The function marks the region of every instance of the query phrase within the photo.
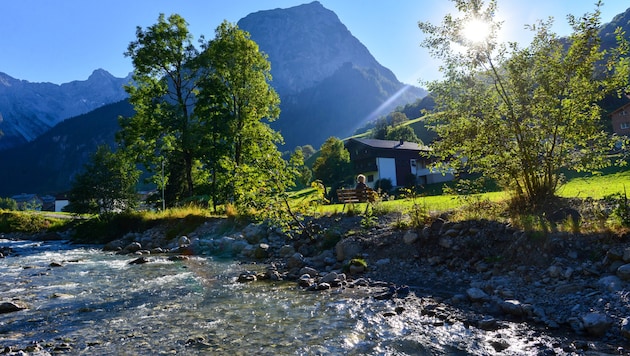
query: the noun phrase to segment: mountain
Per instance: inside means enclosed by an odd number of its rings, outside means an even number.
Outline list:
[[[27,144],[3,151],[0,158],[0,196],[9,196],[22,193],[54,194],[68,190],[73,178],[82,168],[96,150],[97,146],[103,144],[108,144],[113,147],[115,140],[115,133],[119,130],[118,117],[122,115],[128,117],[134,114],[133,108],[126,99],[115,103],[103,106],[86,114],[81,115],[65,120]]]
[[[60,122],[68,118],[89,112],[106,104],[119,101],[128,97],[122,86],[130,81],[130,77],[124,78],[116,78],[101,68],[93,72],[86,81],[75,81],[59,85],[48,83],[32,83],[27,81],[15,79],[8,75],[0,72],[0,129],[4,134],[0,140],[0,150],[18,146],[31,141],[47,131]]]
[[[297,146],[310,144],[318,148],[330,135],[342,138],[349,136],[365,122],[386,114],[396,107],[412,102],[426,95],[424,90],[401,83],[390,70],[379,64],[369,51],[341,22],[335,13],[323,7],[318,1],[290,8],[260,11],[248,15],[237,23],[240,28],[249,32],[252,38],[267,55],[271,63],[272,85],[279,94],[281,101],[281,116],[271,126],[282,133],[285,140],[285,149],[291,150]]]

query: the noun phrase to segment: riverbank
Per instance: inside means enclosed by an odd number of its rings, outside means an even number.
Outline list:
[[[509,325],[525,324],[540,334],[527,336],[526,347],[548,352],[622,354],[630,353],[630,307],[628,300],[630,289],[630,248],[626,247],[630,236],[602,233],[585,235],[562,232],[542,234],[528,233],[498,222],[484,221],[453,222],[440,218],[421,229],[398,229],[399,213],[371,218],[368,224],[363,216],[331,215],[307,221],[309,232],[298,236],[290,236],[264,225],[251,224],[243,228],[227,229],[223,219],[211,219],[189,234],[169,239],[165,226],[156,226],[141,232],[130,233],[104,246],[105,250],[128,254],[141,262],[149,262],[158,254],[223,256],[265,265],[265,271],[241,272],[242,282],[262,279],[294,281],[314,293],[345,293],[388,301],[391,305],[391,313],[405,316],[407,311],[414,310],[433,317],[437,325],[458,323],[487,333],[496,353],[508,349],[513,338],[507,336]],[[543,333],[559,340],[553,346],[541,341]]]

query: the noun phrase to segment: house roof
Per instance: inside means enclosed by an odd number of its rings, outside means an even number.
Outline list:
[[[431,151],[431,148],[427,146],[412,142],[402,141],[371,139],[355,138],[351,138],[347,142],[355,141],[373,148],[386,149],[404,150],[419,151]]]
[[[616,113],[626,109],[630,106],[630,102],[629,102],[627,103],[626,103],[612,112],[610,115],[612,116],[612,115],[616,114]]]

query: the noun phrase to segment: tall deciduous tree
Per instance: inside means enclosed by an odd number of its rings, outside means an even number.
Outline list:
[[[482,173],[514,191],[531,207],[539,205],[555,194],[562,169],[579,170],[593,170],[608,164],[605,154],[613,142],[600,125],[602,110],[597,104],[604,96],[620,92],[628,85],[628,47],[621,33],[617,33],[619,46],[606,53],[600,49],[599,27],[601,2],[597,2],[594,13],[579,17],[567,16],[574,33],[564,40],[551,32],[552,20],[542,21],[530,27],[535,35],[529,47],[521,48],[515,43],[499,44],[496,37],[501,26],[495,19],[496,1],[491,1],[486,5],[482,0],[454,0],[455,4],[460,13],[459,18],[448,14],[439,26],[424,22],[419,23],[420,28],[427,36],[422,44],[435,57],[442,60],[443,80],[428,83],[428,88],[436,100],[436,112],[431,123],[433,128],[439,135],[432,152],[457,168]],[[489,35],[481,40],[475,39],[466,32],[474,31],[472,23],[485,24]]]
[[[84,171],[76,176],[69,194],[70,205],[66,209],[76,213],[91,213],[98,214],[129,210],[137,207],[138,198],[136,188],[140,173],[131,160],[119,153],[112,153],[108,146],[99,146],[89,162],[84,167]]]
[[[279,97],[271,86],[270,64],[265,54],[260,51],[258,45],[251,39],[248,33],[227,22],[223,22],[216,30],[216,37],[206,44],[198,60],[199,67],[204,69],[199,81],[199,93],[195,112],[203,126],[203,160],[211,170],[214,201],[232,201],[245,204],[254,204],[255,200],[277,190],[278,184],[285,186],[288,182],[283,171],[286,164],[275,145],[282,142],[282,137],[267,125],[279,116]]]
[[[192,115],[197,69],[192,65],[198,53],[192,42],[192,36],[188,30],[186,21],[178,15],[170,15],[167,20],[164,15],[160,14],[157,23],[145,29],[138,27],[136,31],[136,40],[130,43],[125,55],[131,58],[134,68],[133,77],[134,83],[125,87],[136,112],[134,117],[120,119],[122,129],[117,137],[127,152],[131,152],[153,173],[160,174],[165,160],[167,183],[166,188],[167,202],[171,203],[193,195],[195,183],[194,174],[196,162],[196,151],[199,142],[195,136],[199,126]]]
[[[315,178],[321,180],[324,185],[325,189],[325,194],[330,198],[336,188],[344,183],[350,176],[352,172],[349,153],[345,147],[343,141],[335,137],[329,137],[320,148],[320,155],[315,161],[313,165],[313,174]],[[329,186],[333,187],[330,195],[326,189]]]

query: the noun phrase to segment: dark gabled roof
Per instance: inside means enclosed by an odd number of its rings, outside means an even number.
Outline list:
[[[406,150],[417,151],[432,151],[428,146],[422,145],[412,142],[387,140],[371,139],[355,138],[351,138],[347,142],[355,141],[373,148],[384,149]]]

